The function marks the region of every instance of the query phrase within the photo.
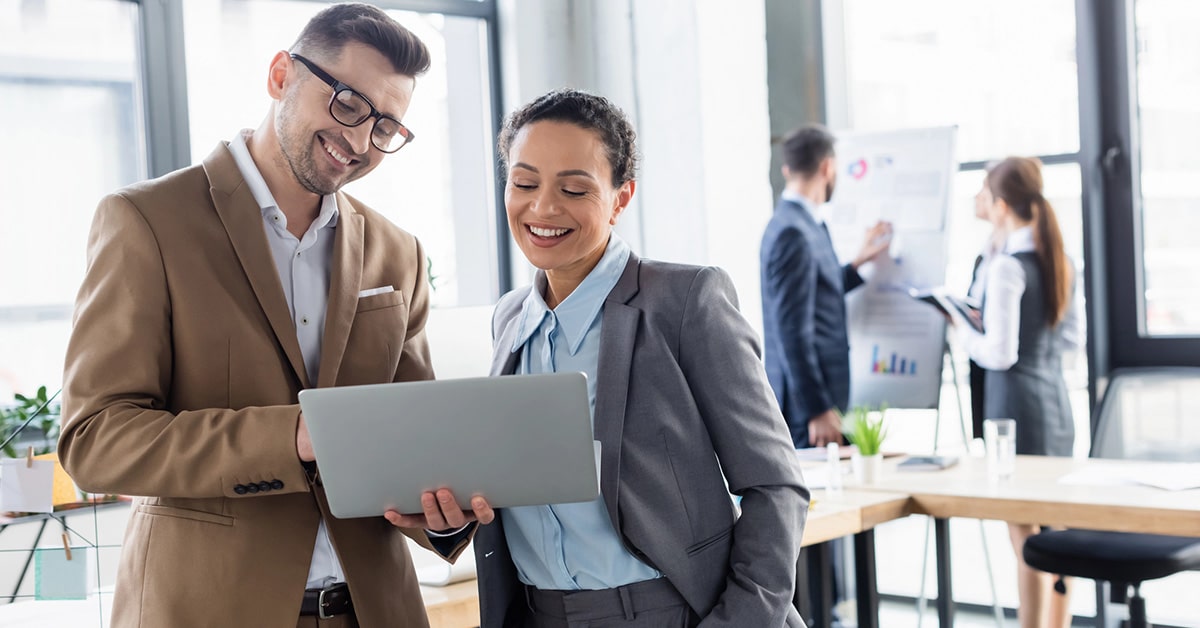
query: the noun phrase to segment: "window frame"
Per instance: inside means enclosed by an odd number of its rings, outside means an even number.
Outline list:
[[[151,2],[135,0],[139,7],[140,47],[144,89],[143,98],[146,114],[146,145],[149,177],[157,177],[191,165],[191,155],[186,71],[183,10],[182,2]],[[502,122],[501,72],[499,60],[498,9],[496,0],[377,0],[373,3],[382,9],[444,14],[448,16],[477,18],[484,23],[487,38],[489,87],[493,129],[500,129]],[[496,211],[493,215],[497,258],[495,283],[499,293],[490,295],[494,300],[512,288],[509,242],[502,187],[498,181],[493,190]],[[334,0],[303,0],[319,4],[331,4]],[[491,144],[495,155],[495,138],[491,138]]]
[[[1149,335],[1145,327],[1143,239],[1137,111],[1134,0],[1097,3],[1090,0],[1075,0],[1080,143],[1078,152],[1038,156],[1046,164],[1078,163],[1082,179],[1084,274],[1087,321],[1088,389],[1093,404],[1100,398],[1110,372],[1118,368],[1150,366],[1200,366],[1200,336]],[[834,77],[822,75],[816,88],[820,92],[819,105],[806,107],[807,119],[822,120],[845,104],[845,87]],[[823,25],[823,37],[841,37],[828,31],[840,7],[836,2],[813,2],[803,13],[804,22]],[[803,67],[826,68],[822,46],[803,55]],[[982,170],[983,162],[962,162],[959,171]]]
[[[1080,27],[1080,50],[1086,50],[1095,89],[1095,124],[1090,130],[1097,139],[1090,159],[1098,180],[1095,188],[1104,201],[1096,207],[1095,219],[1100,225],[1093,244],[1107,268],[1097,268],[1095,276],[1089,278],[1107,292],[1104,311],[1097,314],[1106,317],[1106,374],[1117,368],[1155,366],[1200,366],[1200,335],[1149,335],[1146,326],[1142,197],[1140,187],[1140,143],[1137,106],[1137,78],[1134,0],[1102,3],[1076,0],[1079,12],[1091,20]],[[1080,55],[1081,81],[1084,73],[1084,55]]]

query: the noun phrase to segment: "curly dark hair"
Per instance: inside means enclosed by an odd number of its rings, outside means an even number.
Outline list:
[[[636,145],[636,134],[632,125],[622,110],[603,97],[574,89],[560,89],[543,95],[508,116],[498,138],[498,151],[502,166],[507,169],[508,155],[513,139],[522,128],[532,123],[546,120],[570,123],[584,129],[596,131],[605,146],[612,172],[612,181],[614,189],[636,178],[638,161]]]

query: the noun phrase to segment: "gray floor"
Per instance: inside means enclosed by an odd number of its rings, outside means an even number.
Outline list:
[[[883,601],[880,605],[880,621],[879,625],[883,628],[902,628],[918,626],[917,612],[914,604],[889,601]],[[961,610],[955,613],[955,628],[995,628],[995,622],[991,614],[966,612]],[[932,628],[937,627],[937,619],[936,610],[931,607],[925,612],[921,626]],[[1016,625],[1016,621],[1010,620],[1005,625]]]

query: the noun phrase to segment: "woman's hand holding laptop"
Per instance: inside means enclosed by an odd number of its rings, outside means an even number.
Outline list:
[[[471,500],[472,511],[465,511],[460,509],[452,492],[444,488],[436,492],[428,491],[421,494],[422,514],[402,514],[392,510],[385,511],[384,517],[395,526],[405,528],[421,528],[436,532],[459,529],[473,521],[477,521],[482,524],[490,524],[495,518],[494,512],[486,499],[478,495],[474,496]]]

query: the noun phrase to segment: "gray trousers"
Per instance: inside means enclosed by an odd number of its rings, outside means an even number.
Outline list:
[[[526,587],[526,598],[530,608],[528,628],[693,628],[700,620],[665,577],[611,589],[575,591],[549,591]]]

